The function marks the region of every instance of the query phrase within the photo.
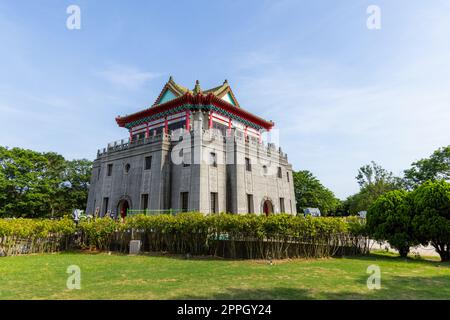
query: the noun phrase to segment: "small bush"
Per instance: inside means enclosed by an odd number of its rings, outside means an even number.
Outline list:
[[[35,253],[52,252],[67,249],[70,243],[69,238],[75,234],[76,227],[73,221],[69,218],[65,218],[60,220],[38,219],[26,219],[21,218],[17,219],[0,219],[0,255],[13,255],[31,253]]]
[[[224,214],[204,215],[197,212],[179,214],[175,216],[167,215],[149,216],[139,215],[128,217],[124,223],[107,218],[94,219],[81,221],[77,228],[68,218],[59,221],[18,219],[12,220],[0,220],[0,236],[16,237],[38,239],[54,236],[72,235],[79,229],[78,245],[82,248],[88,248],[98,250],[110,250],[127,251],[130,239],[141,239],[146,250],[199,255],[215,255],[234,258],[259,258],[320,257],[346,253],[362,253],[365,249],[360,245],[364,235],[355,231],[364,228],[359,224],[359,229],[352,225],[356,224],[343,218],[325,217],[298,217],[287,214],[278,214],[267,217],[253,214],[242,215]]]

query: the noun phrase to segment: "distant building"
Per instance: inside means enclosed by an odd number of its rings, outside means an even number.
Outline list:
[[[202,90],[198,81],[192,91],[176,83],[171,77],[152,106],[133,114],[116,117],[117,124],[128,130],[129,138],[108,144],[107,148],[98,151],[96,160],[94,161],[87,207],[87,213],[97,212],[103,217],[109,210],[124,218],[131,210],[147,210],[156,212],[165,210],[182,211],[199,211],[205,213],[225,212],[236,213],[262,213],[267,215],[282,212],[296,214],[296,207],[291,166],[288,162],[287,155],[270,143],[263,143],[261,133],[272,130],[274,123],[263,119],[243,109],[237,101],[227,81],[215,88]]]
[[[320,212],[319,208],[305,208],[303,211],[305,216],[311,215],[311,216],[315,217],[319,217],[321,216],[321,212]]]

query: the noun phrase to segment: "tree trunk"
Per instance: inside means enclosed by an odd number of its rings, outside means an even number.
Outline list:
[[[444,251],[444,250],[440,252],[438,252],[441,258],[441,262],[449,262],[450,260],[450,251],[448,250]]]
[[[432,246],[435,248],[436,252],[440,255],[441,261],[442,262],[449,262],[450,260],[450,246],[444,243],[435,243],[431,242]]]
[[[410,250],[409,246],[407,247],[405,247],[399,248],[399,253],[401,257],[406,258]]]

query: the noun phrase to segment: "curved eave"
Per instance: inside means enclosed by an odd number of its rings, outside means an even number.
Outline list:
[[[133,114],[122,117],[117,117],[116,120],[117,124],[121,127],[125,127],[127,123],[135,121],[139,119],[161,113],[176,107],[183,105],[192,105],[196,106],[213,105],[239,117],[241,117],[269,131],[274,126],[274,122],[267,121],[255,115],[240,108],[238,108],[227,102],[211,94],[205,95],[202,94],[194,95],[187,93],[182,96],[174,99],[162,104],[151,107]]]

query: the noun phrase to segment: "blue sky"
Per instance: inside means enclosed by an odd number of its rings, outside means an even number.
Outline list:
[[[192,88],[198,78],[203,88],[219,85],[227,78],[242,107],[274,122],[280,130],[281,144],[295,170],[310,170],[342,199],[358,190],[355,178],[358,167],[374,160],[398,175],[415,160],[428,156],[433,150],[450,143],[450,6],[447,1],[401,1],[397,0],[345,1],[293,1],[287,0],[275,1],[97,1],[10,1],[0,0],[0,145],[23,147],[41,151],[55,151],[69,158],[94,158],[97,149],[112,141],[127,137],[127,133],[115,124],[115,115],[131,113],[151,105],[170,74],[178,82]],[[71,3],[81,7],[81,30],[68,30],[66,9]],[[368,30],[366,8],[373,3],[381,8],[381,30]]]

